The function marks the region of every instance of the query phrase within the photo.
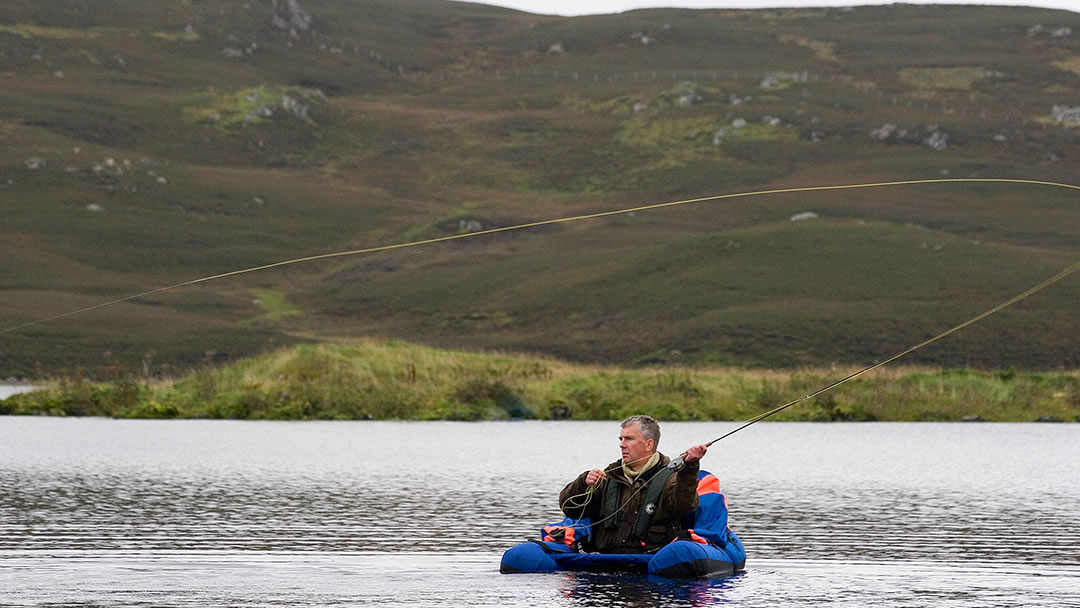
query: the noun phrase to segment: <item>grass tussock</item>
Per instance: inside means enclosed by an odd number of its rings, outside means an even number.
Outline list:
[[[1055,67],[1080,75],[1080,56],[1075,55],[1060,60],[1052,61],[1051,64]]]
[[[272,86],[259,86],[226,92],[205,92],[193,97],[191,103],[182,109],[185,119],[193,123],[207,123],[226,130],[244,126],[257,124],[273,119],[278,116],[291,116],[315,124],[308,118],[309,106],[322,102],[317,93],[300,87]]]
[[[763,371],[682,368],[638,369],[575,365],[555,360],[512,355],[439,350],[396,341],[364,340],[340,344],[306,345],[285,349],[220,368],[204,368],[177,380],[151,383],[125,376],[106,383],[90,383],[77,374],[50,380],[41,391],[13,396],[0,404],[0,413],[143,418],[213,418],[290,420],[331,419],[489,420],[498,419],[619,419],[640,412],[665,420],[743,420],[796,400],[856,370],[819,370]],[[793,421],[1080,421],[1080,375],[1076,372],[1034,373],[896,368],[875,371],[780,412],[774,419]]]
[[[780,36],[780,43],[793,44],[811,50],[817,59],[825,61],[837,61],[838,59],[835,51],[836,43],[810,39],[802,36],[786,34]]]
[[[111,34],[121,31],[120,28],[105,28],[101,27],[79,28],[53,27],[22,23],[17,24],[0,24],[0,33],[8,33],[18,35],[25,39],[75,40],[95,40],[107,34]]]
[[[975,66],[960,66],[956,67],[919,67],[903,68],[900,72],[900,78],[903,83],[917,88],[928,89],[948,89],[967,90],[971,88],[974,83],[987,76],[987,71],[983,68]]]

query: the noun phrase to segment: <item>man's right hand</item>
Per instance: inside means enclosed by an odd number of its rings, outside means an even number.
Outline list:
[[[599,469],[593,469],[588,472],[585,479],[587,485],[591,486],[601,480],[606,479],[606,474],[603,470]]]

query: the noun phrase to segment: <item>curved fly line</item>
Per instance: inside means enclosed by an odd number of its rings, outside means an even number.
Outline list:
[[[575,222],[651,210],[727,199],[780,194],[860,189],[923,184],[960,183],[1004,183],[1046,186],[1080,190],[1080,186],[1050,181],[1022,179],[994,178],[941,178],[837,185],[783,188],[724,194],[636,206],[612,210],[538,221],[459,234],[359,249],[326,253],[285,260],[207,276],[149,290],[1,329],[0,335],[57,320],[90,312],[125,302],[201,283],[302,263],[395,250],[544,226]]]

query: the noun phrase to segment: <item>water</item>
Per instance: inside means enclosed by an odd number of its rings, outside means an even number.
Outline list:
[[[35,386],[18,384],[10,385],[12,384],[0,384],[0,400],[4,400],[13,395],[21,393],[30,392],[37,389]]]
[[[615,575],[500,575],[497,567],[502,550],[535,534],[541,524],[557,520],[556,493],[578,472],[617,459],[617,422],[529,422],[483,423],[152,421],[0,417],[0,606],[695,606],[709,603],[760,606],[1080,606],[1080,424],[757,424],[712,447],[703,464],[720,477],[732,511],[732,525],[748,546],[747,573],[720,581],[671,581]],[[674,452],[723,434],[730,423],[664,423],[661,449]]]

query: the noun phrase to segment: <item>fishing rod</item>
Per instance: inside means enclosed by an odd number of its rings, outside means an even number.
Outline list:
[[[752,425],[800,403],[831,390],[857,377],[879,368],[933,343],[1004,309],[1062,280],[1080,269],[1080,259],[1061,271],[1015,296],[947,330],[878,362],[863,368],[842,378],[805,395],[762,413],[751,418],[732,430],[704,444],[706,448]],[[674,458],[664,467],[658,469],[635,490],[628,495],[614,514],[592,523],[594,526],[604,522],[613,517],[665,469],[678,471],[685,467],[686,451]],[[583,509],[591,502],[596,490],[603,478],[598,478],[582,493],[570,496],[560,504],[560,508]]]
[[[704,444],[706,448],[748,427],[795,405],[831,390],[857,377],[888,364],[954,333],[1006,308],[1063,279],[1080,269],[1080,259],[1068,267],[1019,294],[937,335],[881,361],[863,368],[819,389],[753,417],[734,429]],[[678,470],[685,464],[686,452],[670,462],[669,467]]]

